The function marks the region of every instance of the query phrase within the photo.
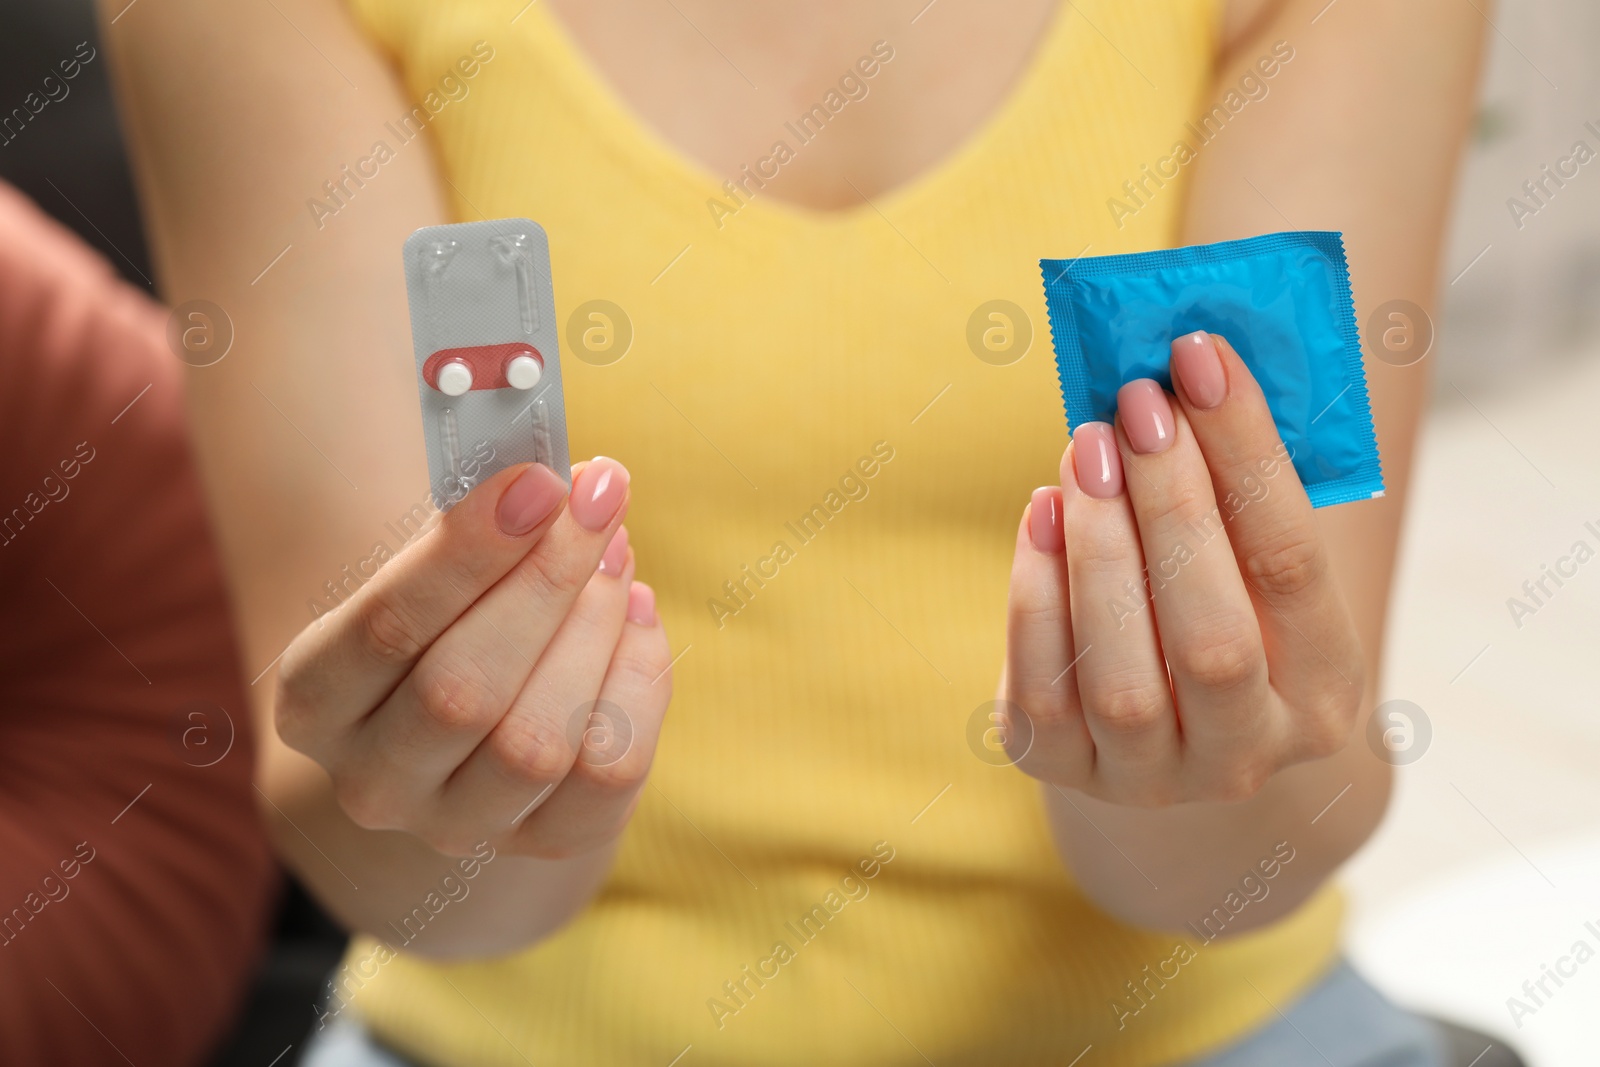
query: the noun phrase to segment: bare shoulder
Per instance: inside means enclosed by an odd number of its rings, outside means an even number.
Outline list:
[[[1319,35],[1326,29],[1331,38],[1350,33],[1384,34],[1392,44],[1406,40],[1405,28],[1414,28],[1419,32],[1441,31],[1447,36],[1430,44],[1439,46],[1441,55],[1448,60],[1451,53],[1475,55],[1476,44],[1487,18],[1482,8],[1490,5],[1452,3],[1448,0],[1420,0],[1403,4],[1374,0],[1223,0],[1220,42],[1224,63],[1252,41],[1293,28],[1317,27]]]

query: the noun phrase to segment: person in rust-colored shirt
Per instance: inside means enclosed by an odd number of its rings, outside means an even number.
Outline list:
[[[247,712],[221,578],[182,428],[179,364],[166,346],[164,309],[114,277],[108,265],[9,187],[0,186],[0,989],[0,1064],[201,1064],[223,1036],[259,954],[276,881],[255,809]]]

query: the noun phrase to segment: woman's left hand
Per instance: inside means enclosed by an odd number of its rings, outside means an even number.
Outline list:
[[[1019,767],[1036,778],[1112,802],[1143,807],[1247,799],[1289,764],[1330,756],[1346,744],[1364,697],[1362,648],[1309,503],[1256,380],[1223,338],[1197,333],[1172,342],[1174,397],[1146,378],[1119,391],[1117,424],[1080,424],[1061,462],[1060,485],[1037,489],[1020,526],[1010,589],[1004,732],[1007,751]]]

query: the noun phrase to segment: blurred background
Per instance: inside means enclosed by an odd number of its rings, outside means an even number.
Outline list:
[[[85,41],[96,52],[67,85],[70,90],[19,130],[0,127],[0,178],[15,186],[100,253],[129,282],[154,297],[153,277],[113,102],[105,54],[100,50],[92,0],[8,0],[0,24],[0,98],[11,106],[38,90],[60,58],[89,55],[79,47]],[[315,1020],[314,1009],[328,975],[341,956],[345,937],[298,886],[287,880],[273,924],[273,947],[264,961],[235,1032],[214,1061],[214,1067],[266,1067],[282,1051],[301,1047]],[[292,1054],[279,1061],[279,1067],[294,1063]],[[0,1062],[6,1062],[3,1039],[0,1035]]]
[[[1524,589],[1582,542],[1600,554],[1600,468],[1594,396],[1600,395],[1600,157],[1557,186],[1543,176],[1582,141],[1600,156],[1600,3],[1578,0],[1464,0],[1493,24],[1476,135],[1459,188],[1435,345],[1417,371],[1432,367],[1435,403],[1425,429],[1399,578],[1382,698],[1396,716],[1399,783],[1390,818],[1343,876],[1351,896],[1350,952],[1376,983],[1401,1002],[1513,1039],[1532,1067],[1593,1067],[1600,1024],[1600,961],[1581,965],[1535,1005],[1525,992],[1581,940],[1600,950],[1600,718],[1596,688],[1600,630],[1600,559],[1581,566],[1535,604]],[[98,249],[133,285],[154,292],[102,58],[87,64],[49,122],[35,122],[0,147],[0,174]],[[290,888],[277,923],[276,945],[259,978],[251,1012],[216,1065],[265,1065],[261,1050],[297,1044],[312,1021],[311,1006],[342,939],[302,894]],[[97,36],[88,0],[10,0],[0,40],[0,100],[18,100],[36,88],[49,63]],[[1403,146],[1396,146],[1393,182],[1406,183]],[[1533,200],[1523,183],[1544,180],[1546,190]],[[1513,597],[1536,610],[1513,615]],[[1511,997],[1534,1009],[1514,1013]]]
[[[1386,824],[1344,872],[1353,907],[1347,937],[1353,959],[1399,1001],[1511,1037],[1532,1067],[1573,1067],[1600,1062],[1600,965],[1580,965],[1537,1004],[1524,992],[1582,940],[1600,950],[1600,699],[1595,682],[1600,621],[1600,561],[1580,566],[1536,604],[1523,589],[1583,542],[1600,553],[1600,463],[1596,459],[1594,398],[1600,394],[1600,157],[1536,203],[1523,188],[1583,143],[1600,154],[1600,5],[1584,0],[1468,0],[1493,19],[1476,138],[1463,173],[1449,242],[1433,370],[1434,408],[1423,435],[1397,585],[1381,700],[1408,700],[1428,719],[1415,730]],[[1405,182],[1403,153],[1397,151],[1394,181]],[[1513,617],[1511,597],[1537,610]],[[1513,1014],[1512,997],[1535,1009]]]

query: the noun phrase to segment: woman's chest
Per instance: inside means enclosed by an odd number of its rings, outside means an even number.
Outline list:
[[[592,67],[628,106],[667,143],[715,173],[737,174],[794,130],[815,135],[770,184],[769,196],[821,211],[848,207],[914,180],[979,130],[1021,80],[1056,20],[1074,17],[1060,0],[1010,0],[981,4],[944,0],[744,4],[728,0],[680,0],[667,4],[613,0],[553,0],[553,13]]]

